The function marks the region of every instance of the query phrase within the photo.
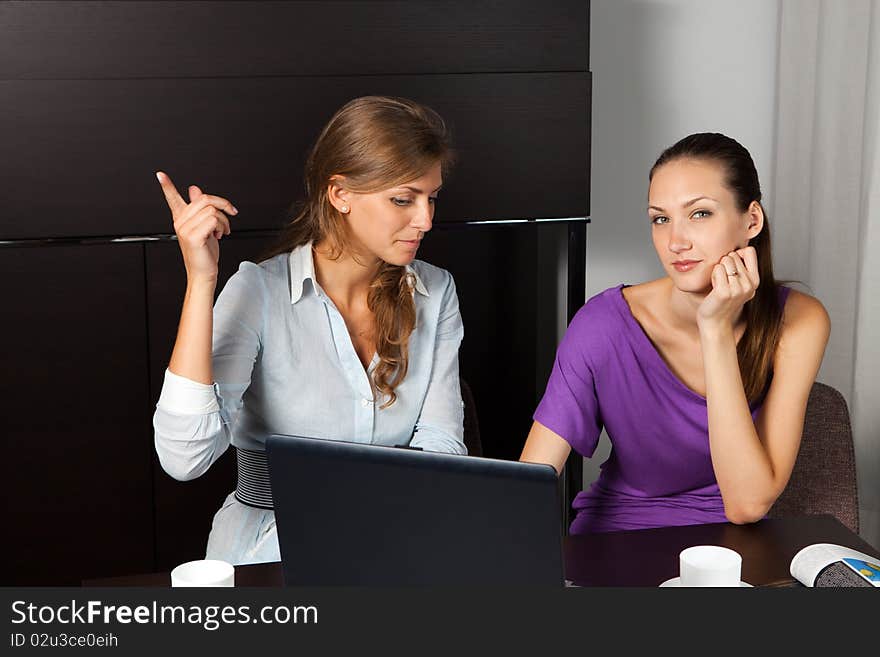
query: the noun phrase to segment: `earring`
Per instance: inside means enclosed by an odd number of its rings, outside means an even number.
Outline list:
[[[342,213],[348,213],[349,209],[348,206],[343,205],[340,210],[341,210]]]

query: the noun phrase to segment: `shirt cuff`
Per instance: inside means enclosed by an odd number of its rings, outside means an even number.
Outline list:
[[[213,385],[201,383],[175,374],[166,368],[163,386],[157,406],[168,412],[185,415],[204,414],[214,413],[220,410]]]

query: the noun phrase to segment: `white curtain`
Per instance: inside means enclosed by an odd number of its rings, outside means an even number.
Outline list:
[[[818,379],[840,390],[848,402],[852,420],[859,482],[861,534],[868,542],[880,548],[880,296],[880,172],[880,0],[781,0],[779,22],[778,91],[774,179],[766,187],[772,195],[768,204],[774,240],[774,265],[777,278],[801,280],[824,304],[832,318],[832,333]]]

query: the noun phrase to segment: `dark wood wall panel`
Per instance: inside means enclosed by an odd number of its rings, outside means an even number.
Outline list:
[[[2,585],[78,584],[82,578],[135,572],[153,567],[153,540],[150,455],[152,448],[147,411],[147,373],[143,254],[142,245],[118,245],[0,249],[0,318],[5,376],[0,379],[0,397],[3,401],[4,483],[11,496],[5,507],[7,532]]]
[[[324,0],[305,2],[0,2],[0,79],[39,79],[323,75],[536,71],[587,71],[589,3],[575,0],[540,3],[533,0],[451,1],[338,2]]]
[[[235,450],[229,449],[203,476],[188,482],[178,482],[163,471],[154,452],[153,461],[156,534],[156,568],[169,570],[175,565],[188,560],[203,558],[212,519],[226,495],[234,490],[236,481]],[[155,409],[174,342],[186,285],[186,276],[177,242],[159,242],[146,245],[147,298],[150,310],[149,323],[151,388],[150,397],[150,413]],[[237,235],[221,240],[220,274],[217,289],[218,294],[242,260],[257,261],[275,239],[268,237],[243,238]]]
[[[588,73],[535,74],[107,81],[0,81],[0,141],[8,153],[27,153],[27,159],[0,159],[0,239],[171,233],[169,215],[153,172],[164,168],[179,185],[199,184],[213,193],[229,196],[241,212],[235,220],[239,230],[274,229],[282,225],[289,203],[301,195],[303,163],[315,137],[334,111],[351,98],[371,93],[408,96],[433,106],[451,125],[460,159],[438,205],[438,221],[585,216],[588,208],[590,79]]]
[[[552,314],[545,318],[545,329],[539,329],[538,307],[542,298],[557,298],[556,278],[538,270],[540,240],[567,229],[564,224],[528,224],[451,227],[431,232],[420,247],[419,258],[449,270],[455,279],[465,331],[460,360],[460,373],[472,389],[479,418],[484,457],[518,460],[532,421],[531,416],[544,389],[543,373],[549,371],[556,348]]]

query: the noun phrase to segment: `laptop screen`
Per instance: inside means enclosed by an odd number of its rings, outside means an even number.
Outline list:
[[[561,525],[557,477],[553,466],[274,434],[267,439],[266,447],[285,582],[288,586],[361,585],[390,586],[427,585],[563,585]]]

